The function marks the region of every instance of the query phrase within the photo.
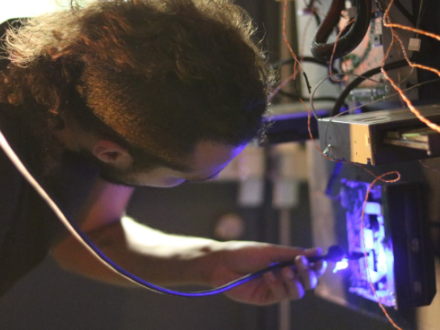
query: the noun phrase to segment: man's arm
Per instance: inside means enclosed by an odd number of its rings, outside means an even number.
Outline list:
[[[132,193],[132,188],[110,184],[101,180],[96,184],[79,216],[83,229],[104,253],[125,269],[146,280],[159,285],[196,284],[215,286],[224,284],[241,276],[268,266],[272,262],[292,260],[299,255],[314,255],[317,251],[305,251],[300,249],[253,242],[219,242],[208,239],[168,235],[140,224],[129,218],[124,216],[125,208]],[[288,268],[274,274],[270,273],[259,279],[230,291],[229,295],[234,299],[250,303],[261,304],[273,303],[286,298],[300,298],[304,293],[304,289],[316,287],[316,279],[323,270],[322,262],[309,266],[299,257],[296,261],[298,272],[291,273]],[[67,269],[99,280],[117,284],[129,284],[127,281],[104,266],[72,237],[68,237],[56,246],[52,251],[59,264]]]
[[[125,216],[125,210],[134,189],[130,187],[112,184],[99,179],[95,184],[85,204],[79,214],[77,221],[82,224],[81,228],[104,253],[120,265],[136,275],[162,285],[197,283],[203,282],[202,275],[197,267],[197,261],[205,254],[212,251],[218,242],[207,239],[169,235],[140,224]],[[120,276],[101,263],[71,235],[70,235],[52,249],[52,254],[62,267],[89,277],[116,284],[127,285],[131,283]],[[178,269],[184,265],[185,269]]]

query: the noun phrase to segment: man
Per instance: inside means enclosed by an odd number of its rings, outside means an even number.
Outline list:
[[[0,127],[27,165],[53,196],[66,214],[80,223],[82,228],[106,255],[134,274],[159,285],[195,284],[218,286],[279,261],[296,260],[296,269],[288,267],[236,288],[227,293],[232,299],[260,305],[274,303],[287,298],[295,299],[317,285],[317,278],[325,268],[322,262],[309,265],[305,257],[319,254],[317,249],[306,250],[254,242],[219,242],[207,239],[168,235],[139,224],[123,214],[135,186],[173,187],[188,181],[204,181],[215,177],[262,129],[262,120],[272,76],[259,49],[251,41],[252,25],[244,12],[227,0],[148,0],[135,2],[97,1],[87,6],[31,19],[20,28],[8,32],[5,43],[10,64],[3,70],[0,85]],[[123,285],[128,283],[95,260],[76,240],[59,228],[53,214],[2,154],[0,212],[2,216],[0,224],[0,293],[4,292],[41,261],[49,250],[63,268],[100,280]]]

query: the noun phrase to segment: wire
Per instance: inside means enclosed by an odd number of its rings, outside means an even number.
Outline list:
[[[331,115],[334,116],[338,114],[342,106],[350,92],[366,79],[378,74],[382,71],[382,67],[376,67],[366,72],[359,76],[349,84],[347,86],[340,95],[332,110]],[[401,68],[408,65],[407,60],[400,60],[395,62],[389,63],[384,65],[384,70],[392,70]]]
[[[337,47],[339,40],[341,36],[348,27],[353,23],[355,19],[354,18],[348,22],[344,27],[344,28],[340,30],[340,31],[337,35],[332,52],[329,63],[329,67],[330,79],[335,82],[341,82],[341,80],[337,80],[333,78],[333,74],[332,70],[333,64],[333,60],[334,60]]]
[[[389,12],[390,6],[394,3],[391,0],[390,5],[387,9],[386,13],[386,17],[384,15],[384,26],[390,28],[397,28],[408,31],[424,35],[431,38],[435,39],[440,42],[440,36],[434,33],[428,32],[420,29],[414,28],[400,24],[392,23],[385,22],[385,18],[389,16]]]
[[[308,81],[307,77],[304,70],[301,65],[301,64],[291,46],[287,38],[286,29],[286,25],[287,5],[287,0],[284,0],[283,14],[282,29],[283,39],[292,57],[295,61],[294,67],[293,80],[295,80],[298,73],[298,66],[303,73],[307,81]]]
[[[269,101],[271,100],[279,93],[282,95],[296,99],[300,98],[302,97],[282,91],[282,88],[287,85],[288,82],[295,79],[295,73],[289,77],[278,85],[274,90],[269,97]],[[277,69],[285,65],[296,63],[297,59],[293,58],[281,60],[271,64],[272,69]],[[308,62],[316,64],[324,67],[328,70],[328,64],[317,61],[314,57],[303,57],[299,60],[302,62]],[[330,97],[325,97],[323,98],[319,98],[319,100],[328,101],[336,101],[338,98]],[[309,90],[309,94],[311,91],[311,87],[309,83],[308,79],[306,75],[304,75]],[[303,98],[304,100],[309,101],[309,98]],[[338,70],[335,74],[339,74]]]
[[[281,67],[282,66],[294,63],[295,61],[296,63],[296,59],[292,58],[288,58],[290,59],[281,60],[271,64],[271,66],[273,69],[277,69]],[[328,66],[327,64],[319,61],[313,57],[307,56],[300,58],[301,63],[302,62],[308,62],[323,66],[327,68]]]
[[[402,330],[393,320],[390,316],[381,302],[378,296],[370,277],[370,271],[369,266],[367,260],[367,255],[365,247],[364,234],[363,225],[364,225],[363,221],[368,198],[371,189],[377,181],[390,182],[395,182],[401,179],[400,173],[395,171],[389,172],[379,176],[377,176],[365,167],[358,164],[355,164],[363,169],[370,174],[375,178],[368,188],[362,210],[361,219],[361,236],[364,255],[365,264],[367,272],[368,281],[380,307],[385,315],[388,319],[391,324],[396,328]],[[301,98],[300,101],[302,103],[308,114],[308,129],[310,138],[318,152],[325,158],[331,161],[338,163],[347,163],[346,161],[336,160],[328,156],[321,151],[316,142],[313,136],[311,129],[311,119],[312,111],[309,110]],[[324,78],[314,90],[310,102],[311,100],[312,109],[316,119],[317,117],[315,110],[314,112],[313,104],[313,100],[314,94],[321,83],[329,77]],[[395,174],[397,176],[395,179],[389,180],[384,179],[387,175]],[[342,98],[342,102],[345,100],[346,96]],[[337,109],[337,112],[339,112],[340,105]],[[371,1],[367,0],[370,4],[371,6]],[[366,79],[363,76],[362,81]],[[405,63],[400,65],[406,65],[406,61]],[[385,65],[382,63],[382,67]],[[371,79],[368,76],[367,79]],[[334,168],[337,170],[337,167]]]
[[[370,270],[368,263],[368,255],[366,251],[365,239],[364,234],[364,217],[369,195],[371,190],[378,180],[388,183],[393,183],[399,181],[401,177],[400,173],[396,171],[390,171],[379,176],[375,176],[375,178],[370,184],[367,190],[362,209],[361,216],[361,228],[360,232],[362,246],[364,257],[365,267],[367,271],[368,282],[380,307],[387,318],[392,325],[398,330],[402,330],[394,321],[386,310],[377,294],[376,290],[373,283],[371,279]],[[390,175],[396,175],[396,179],[386,180],[383,178]]]
[[[200,297],[218,294],[224,292],[254,279],[265,273],[288,266],[295,266],[293,261],[282,262],[273,264],[268,267],[258,271],[244,276],[236,280],[216,288],[197,292],[181,292],[161,287],[145,281],[135,276],[116,264],[111,260],[97,247],[93,243],[77,226],[74,222],[68,219],[53,200],[30,173],[12,149],[1,131],[0,132],[0,146],[17,169],[48,205],[73,236],[106,267],[133,283],[154,292],[168,295],[188,297]]]
[[[426,5],[425,0],[421,0],[418,14],[417,19],[415,26],[415,28],[420,29],[421,21],[421,19],[423,15],[426,8],[425,3]],[[416,34],[416,38],[418,35],[419,34]]]
[[[340,162],[336,163],[335,162],[334,167],[332,173],[327,183],[327,185],[325,191],[326,196],[333,200],[337,200],[340,196],[339,195],[333,196],[333,186],[340,173],[342,169],[343,163],[338,163]]]
[[[399,93],[398,92],[384,96],[380,99],[369,102],[349,109],[342,112],[338,112],[336,115],[330,114],[334,118],[346,113],[349,113],[353,111],[372,104],[377,103],[391,97],[399,95]],[[314,101],[321,99],[319,98],[315,98],[315,94],[318,89],[322,84],[325,81],[331,77],[325,77],[319,82],[313,91],[311,95],[310,102],[311,108],[316,120],[318,120],[318,118],[314,104]],[[432,83],[440,82],[440,79],[433,79],[420,83],[416,84],[405,89],[402,91],[408,91],[421,86]],[[369,80],[378,83],[385,83],[366,77],[353,74],[344,74],[346,75],[355,76],[359,78],[364,78],[364,80]],[[340,109],[342,106],[346,107],[348,105],[344,104],[339,107]],[[339,96],[339,98],[337,98],[337,102],[341,101]]]
[[[282,29],[283,39],[290,52],[291,56],[294,61],[294,67],[293,74],[279,85],[269,96],[268,99],[269,103],[275,95],[290,81],[296,79],[298,72],[298,66],[302,72],[304,78],[308,89],[310,94],[312,89],[310,84],[306,73],[297,57],[290,44],[287,38],[286,29],[286,22],[287,4],[287,0],[284,0],[283,15]]]
[[[316,0],[311,0],[309,4],[306,5],[306,8],[308,12],[312,13],[315,19],[317,26],[321,25],[321,19],[317,11],[317,8],[315,7],[314,6]]]
[[[361,108],[380,102],[388,98],[399,95],[399,94],[400,93],[396,92],[395,93],[385,96],[378,100],[376,100],[366,103],[362,103],[364,104],[349,109],[339,113],[335,116],[332,118],[335,118],[346,113],[349,113]],[[409,87],[403,90],[405,92],[424,85],[427,84],[438,82],[440,82],[440,79],[431,79],[433,80],[426,81]]]
[[[438,174],[440,174],[440,170],[437,168],[435,168],[426,164],[421,160],[419,160],[419,162],[424,168],[425,166],[425,168],[437,173]]]
[[[383,19],[383,25],[386,27],[391,29],[392,33],[393,39],[389,46],[382,63],[381,70],[385,78],[391,85],[399,94],[402,99],[410,110],[418,119],[430,128],[436,131],[436,132],[440,132],[440,126],[432,122],[422,115],[418,109],[416,109],[410,100],[401,89],[388,74],[385,68],[385,62],[390,52],[395,40],[400,40],[392,28],[398,28],[410,31],[424,35],[440,41],[440,36],[433,33],[413,28],[399,24],[392,23],[389,17],[389,13],[390,9],[393,4],[394,0],[391,0],[385,12]],[[419,67],[426,70],[434,72],[440,75],[439,71],[433,68],[425,66],[421,66],[417,65]],[[404,48],[405,59],[410,66],[412,67],[416,66],[416,65],[409,60]]]
[[[395,6],[408,21],[414,26],[416,26],[419,19],[418,17],[417,21],[414,16],[406,9],[400,1],[401,0],[395,0],[394,4]],[[420,10],[419,13],[420,15]]]
[[[365,266],[367,270],[367,275],[369,284],[380,307],[385,315],[389,321],[395,328],[399,330],[403,330],[394,321],[386,310],[379,298],[370,277],[370,269],[368,263],[368,253],[366,252],[364,236],[364,216],[369,194],[372,188],[377,181],[381,181],[387,183],[391,183],[396,182],[400,180],[401,176],[399,172],[395,171],[388,172],[379,176],[377,176],[371,171],[362,165],[346,161],[332,159],[323,153],[318,146],[312,135],[310,122],[311,118],[311,111],[309,111],[304,103],[303,104],[305,108],[308,113],[308,128],[310,137],[313,142],[315,147],[321,155],[325,158],[334,162],[341,163],[349,163],[358,166],[371,175],[375,178],[368,187],[362,209],[361,218],[361,234],[360,232],[364,256]],[[393,174],[397,175],[395,179],[387,180],[383,178],[387,176]]]
[[[361,105],[351,108],[339,113],[331,118],[329,122],[326,127],[324,140],[326,138],[328,126],[332,121],[333,119],[346,113],[350,113],[356,110],[384,100],[388,98],[393,97],[399,95],[398,91],[397,93],[390,94],[381,98],[380,100],[375,100],[368,103],[365,103]],[[440,79],[434,79],[427,81],[414,85],[403,90],[405,92],[415,88],[417,88],[426,84],[434,83],[436,82],[440,82]],[[311,104],[313,105],[313,97],[311,100]],[[428,165],[421,164],[425,166],[426,168],[427,166]],[[315,119],[318,120],[318,118]]]
[[[280,95],[291,98],[292,99],[297,100],[300,98],[301,98],[305,101],[310,101],[310,98],[305,98],[292,93],[286,92],[282,90],[281,90],[277,93]],[[338,99],[336,97],[332,97],[328,96],[329,97],[318,97],[313,100],[316,101],[325,101],[334,102]]]
[[[362,41],[367,32],[370,25],[372,6],[371,0],[356,0],[356,6],[357,14],[354,21],[350,26],[348,32],[343,35],[338,42],[330,43],[326,43],[332,32],[339,22],[341,12],[344,8],[344,0],[334,0],[324,21],[321,25],[312,43],[311,51],[314,57],[318,60],[324,62],[328,62],[332,54],[336,43],[337,46],[334,52],[334,58],[339,58],[345,56],[357,47]]]
[[[400,173],[395,171],[390,172],[377,176],[366,168],[358,164],[355,164],[374,176],[375,178],[368,187],[361,213],[361,235],[362,245],[365,257],[364,260],[369,284],[380,307],[391,324],[397,329],[402,330],[394,321],[386,310],[379,298],[370,277],[370,269],[367,260],[367,256],[364,237],[364,218],[365,210],[370,191],[377,181],[389,182],[389,183],[398,181],[401,177]],[[393,39],[387,52],[384,57],[381,67],[366,72],[363,76],[368,75],[368,78],[382,71],[386,78],[396,90],[414,114],[422,121],[432,128],[437,128],[437,125],[431,123],[425,118],[414,108],[409,100],[404,93],[386,73],[386,69],[390,70],[390,67],[396,66],[397,62],[397,67],[409,65],[414,67],[409,60],[404,48],[403,49],[405,56],[405,61],[399,61],[386,65],[385,61],[395,40],[400,40],[395,32],[392,30]],[[327,159],[341,163],[346,161],[335,160],[329,157],[320,150],[313,137],[310,125],[311,113],[303,103],[308,113],[308,128],[310,137],[314,144],[315,148],[319,151],[321,155]],[[356,87],[361,82],[366,79],[359,77],[357,79],[359,82],[352,85],[351,89],[347,91],[348,87],[344,92],[345,96],[341,95],[339,99],[340,105],[336,104],[332,112],[337,115],[342,104],[352,88]],[[396,27],[409,30],[410,28],[386,22],[386,18],[393,1],[391,0],[384,17],[384,25],[392,29],[392,27]],[[410,30],[420,32],[420,33],[434,38],[440,41],[440,36],[434,35],[434,34],[416,29]],[[385,177],[392,174],[396,175],[396,179],[386,180]],[[313,100],[314,92],[311,97],[312,111],[313,109]],[[423,8],[423,4],[422,2],[419,12],[419,17]],[[435,69],[422,67],[427,70],[434,71]],[[415,86],[410,87],[415,89]],[[317,88],[313,91],[315,92]]]
[[[318,89],[324,82],[325,81],[331,77],[329,76],[325,77],[317,84],[311,95],[310,102],[312,111],[316,119],[318,119],[314,105],[315,96],[314,96]],[[357,74],[348,73],[344,73],[344,75],[349,76],[354,76],[358,78],[361,77],[365,78],[363,79],[372,81],[376,83],[383,84],[383,82],[378,81],[371,78],[370,77],[355,75]],[[340,101],[340,97],[338,97],[336,102],[338,102]],[[346,101],[345,100],[345,97],[344,99],[342,102]],[[346,104],[341,104],[341,106]],[[343,90],[342,94],[344,92]]]
[[[313,17],[310,17],[307,22],[302,33],[302,37],[299,39],[301,40],[299,49],[300,61],[302,61],[304,56],[304,51],[306,39],[307,33],[309,29],[310,25],[312,21]],[[317,24],[318,27],[321,24]]]

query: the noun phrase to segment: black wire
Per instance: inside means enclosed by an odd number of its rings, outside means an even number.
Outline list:
[[[273,69],[277,69],[285,65],[294,63],[296,61],[294,58],[290,58],[285,60],[281,60],[270,65]],[[327,69],[329,69],[329,68],[328,64],[321,62],[317,60],[313,57],[310,57],[306,56],[306,57],[301,58],[301,62],[308,62],[323,66]],[[303,73],[306,83],[310,94],[311,92],[311,87],[307,76],[304,71]],[[334,74],[338,74],[339,70],[333,67],[332,69]]]
[[[273,69],[277,69],[281,67],[282,66],[294,63],[296,60],[293,58],[288,58],[290,59],[281,60],[271,64],[271,66]],[[313,57],[307,56],[302,58],[301,57],[301,62],[307,62],[314,63],[325,67],[329,66],[327,64],[319,61]]]
[[[335,43],[327,43],[328,39],[333,31],[334,28],[339,24],[341,11],[344,9],[344,0],[333,0],[331,6],[327,15],[314,38],[311,49],[313,56],[319,61],[324,62],[328,62],[334,53],[333,58],[336,59],[345,56],[356,48],[363,40],[369,28],[372,14],[372,7],[371,0],[356,0],[356,6],[357,14],[354,21],[346,30],[347,32],[339,38],[338,42],[335,49]]]
[[[313,16],[314,15],[317,26],[320,26],[321,24],[321,19],[318,13],[317,12],[313,12]]]
[[[282,90],[281,89],[278,93],[278,94],[297,100],[300,98],[304,101],[310,101],[310,98],[304,98],[292,93],[286,92]],[[335,102],[339,99],[335,97],[317,97],[319,98],[314,98],[314,101],[328,101]]]
[[[400,1],[401,0],[394,0],[394,4],[395,6],[401,13],[414,27],[417,25],[417,21],[415,17],[404,7]]]
[[[331,175],[329,178],[325,191],[326,196],[334,200],[338,199],[338,196],[340,195],[334,196],[333,193],[333,187],[341,171],[343,164],[342,162],[336,162],[334,165],[334,167]]]
[[[362,74],[354,80],[349,84],[347,86],[340,95],[333,108],[330,116],[336,116],[339,112],[346,99],[350,92],[366,79],[371,77],[381,72],[381,67],[377,67]],[[383,67],[385,71],[397,69],[407,66],[408,64],[406,60],[401,60],[386,64]]]
[[[315,1],[317,0],[310,0],[310,2],[305,4],[306,5],[305,10],[307,10],[307,13],[313,14],[314,17],[316,22],[317,26],[320,26],[321,22],[321,19],[314,7]]]
[[[427,7],[426,5],[426,1],[425,0],[421,0],[421,2],[419,10],[415,27],[418,29],[420,29],[421,21]]]

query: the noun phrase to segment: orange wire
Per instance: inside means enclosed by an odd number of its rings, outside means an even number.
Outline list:
[[[391,0],[383,19],[384,26],[390,28],[393,36],[393,39],[385,55],[381,66],[381,70],[385,77],[399,94],[408,107],[416,116],[419,120],[426,124],[430,128],[440,132],[440,127],[427,119],[414,107],[409,99],[405,94],[389,76],[384,69],[385,62],[395,41],[399,42],[406,60],[410,66],[431,71],[440,76],[440,71],[433,68],[414,63],[410,61],[402,42],[393,28],[398,28],[422,34],[436,39],[440,41],[440,36],[428,32],[397,24],[391,23],[389,19],[389,12],[394,0]],[[361,238],[364,255],[364,260],[367,271],[368,281],[378,303],[383,312],[391,324],[397,329],[402,330],[394,321],[384,307],[379,298],[372,282],[370,275],[370,269],[368,265],[364,234],[364,220],[365,210],[370,192],[375,183],[380,180],[388,183],[399,181],[401,176],[400,173],[396,171],[391,171],[376,177],[375,178],[368,187],[361,214]],[[394,173],[397,175],[396,179],[390,180],[384,180],[383,178]],[[424,166],[428,166],[420,162]],[[367,169],[362,167],[363,169],[368,171]]]
[[[340,37],[345,30],[355,19],[353,18],[345,25],[343,29],[341,29],[336,38],[330,60],[329,65],[329,69],[330,79],[335,82],[341,82],[344,80],[340,79],[336,79],[333,77],[332,66],[333,60],[337,45],[338,42]]]
[[[385,315],[389,321],[395,328],[399,330],[404,330],[398,326],[391,317],[380,300],[375,289],[370,276],[370,269],[368,263],[368,256],[366,250],[364,234],[364,219],[365,211],[369,195],[372,188],[376,182],[380,180],[384,182],[391,183],[399,181],[401,177],[400,173],[396,171],[390,171],[379,176],[375,176],[375,178],[370,184],[367,190],[362,209],[361,218],[361,239],[364,256],[364,260],[367,272],[367,276],[369,284],[380,307]],[[389,180],[385,180],[384,177],[393,174],[397,175],[396,179]]]
[[[385,62],[396,39],[399,39],[395,32],[393,31],[393,27],[402,28],[409,31],[415,32],[429,36],[434,38],[440,41],[440,36],[428,32],[398,24],[394,24],[390,22],[389,16],[389,12],[394,0],[391,0],[389,5],[386,10],[383,19],[383,25],[391,29],[393,36],[393,41],[391,42],[382,62],[381,69],[382,72],[387,81],[389,81],[392,86],[399,94],[402,99],[413,114],[422,122],[430,128],[440,133],[440,126],[432,122],[426,118],[415,108],[410,100],[400,88],[390,77],[384,69]],[[415,65],[409,61],[409,59],[404,48],[403,47],[403,51],[408,62],[409,66]],[[427,67],[422,66],[424,69],[436,72],[437,70]]]
[[[394,0],[391,0],[385,12],[383,19],[383,24],[385,27],[392,28],[397,28],[413,32],[427,36],[437,40],[440,41],[440,36],[433,33],[403,25],[394,23],[391,22],[389,18],[389,13],[391,8],[394,3]]]
[[[289,82],[295,79],[295,74],[293,74],[290,76],[278,85],[269,96],[268,99],[270,102],[274,96]]]
[[[409,31],[417,33],[430,37],[439,41],[440,41],[440,36],[433,33],[422,30],[399,24],[393,23],[388,23],[385,25],[384,23],[384,26],[391,28],[398,28]]]
[[[383,182],[390,183],[396,182],[400,180],[401,176],[399,172],[395,171],[388,172],[379,176],[377,176],[371,171],[363,166],[362,165],[345,161],[333,159],[327,156],[321,151],[312,135],[311,128],[311,112],[303,101],[301,98],[300,101],[302,103],[308,114],[308,130],[310,138],[314,144],[315,147],[322,156],[327,159],[334,162],[345,163],[350,163],[358,166],[371,175],[375,178],[369,186],[367,192],[364,202],[361,215],[361,239],[363,248],[365,265],[366,265],[368,282],[373,292],[378,304],[386,317],[389,321],[395,328],[399,330],[404,330],[398,326],[391,317],[380,300],[375,289],[370,276],[370,269],[368,263],[365,245],[364,234],[364,215],[367,201],[371,190],[375,183],[379,180]],[[390,180],[385,180],[384,177],[392,174],[396,174],[398,176],[394,179]]]
[[[298,66],[304,73],[304,70],[301,65],[298,59],[289,42],[287,38],[286,31],[286,22],[287,4],[287,0],[284,0],[283,19],[282,32],[283,30],[283,37],[284,41],[288,48],[292,56],[295,61],[294,68],[293,80],[295,80],[298,73]]]
[[[440,71],[436,70],[436,69],[411,62],[408,57],[402,42],[393,28],[398,28],[418,33],[435,39],[440,41],[440,36],[418,29],[416,29],[398,24],[391,23],[389,19],[389,12],[394,0],[391,0],[383,19],[383,25],[391,29],[392,33],[393,39],[385,55],[381,66],[381,70],[385,77],[399,94],[403,100],[420,121],[426,124],[430,128],[440,132],[440,127],[426,119],[412,104],[408,98],[404,93],[389,76],[384,69],[385,62],[395,41],[397,40],[402,48],[405,58],[410,66],[434,72],[440,76]],[[401,177],[400,173],[396,171],[393,171],[377,176],[366,168],[358,164],[355,164],[374,176],[375,179],[371,182],[367,190],[361,214],[361,238],[364,255],[364,259],[367,272],[368,282],[380,307],[387,318],[395,329],[402,330],[394,321],[386,310],[379,298],[372,282],[370,275],[370,269],[368,263],[365,244],[364,231],[364,220],[365,210],[370,192],[372,188],[379,180],[385,182],[390,183],[399,181]],[[336,161],[325,155],[319,148],[311,133],[311,114],[304,102],[300,99],[308,114],[308,129],[310,137],[319,153],[328,160]],[[343,30],[337,35],[337,37],[330,62],[330,70],[338,40]],[[393,174],[397,176],[395,179],[389,180],[383,179],[387,176]],[[428,167],[428,166],[420,162],[423,166]],[[332,76],[332,72],[330,71],[330,75]]]
[[[312,141],[314,144],[314,146],[319,153],[325,158],[333,162],[346,163],[346,161],[338,160],[331,158],[325,155],[321,150],[317,144],[315,140],[311,131],[311,116],[312,116],[311,112],[306,105],[302,99],[300,99],[298,100],[302,103],[308,114],[308,123],[307,121],[308,126],[308,130],[309,136]]]
[[[321,150],[317,144],[315,140],[311,131],[311,116],[312,116],[311,112],[307,107],[303,100],[299,99],[301,103],[302,103],[308,114],[308,120],[307,122],[308,126],[308,130],[309,136],[312,141],[314,144],[315,149],[325,158],[333,162],[343,163],[347,163],[355,165],[361,168],[372,176],[376,179],[375,181],[379,180],[386,183],[391,182],[396,182],[400,179],[400,175],[397,171],[399,178],[393,181],[388,180],[384,180],[383,181],[382,176],[377,176],[371,171],[365,167],[359,164],[347,161],[342,160],[334,159],[325,155]]]
[[[284,41],[288,48],[291,55],[295,61],[294,66],[294,73],[278,85],[270,95],[268,99],[270,102],[274,96],[289,82],[296,79],[298,72],[298,66],[304,73],[304,70],[301,64],[291,46],[287,38],[286,31],[286,22],[287,4],[287,0],[284,0],[283,17],[282,31]]]
[[[400,45],[402,50],[403,55],[409,66],[413,68],[417,68],[427,70],[437,74],[439,77],[440,75],[440,71],[434,68],[416,63],[412,62],[409,58],[404,45],[402,41],[399,37],[396,31],[391,26],[390,29],[393,35],[393,39],[397,41]],[[389,17],[387,20],[389,21]]]

